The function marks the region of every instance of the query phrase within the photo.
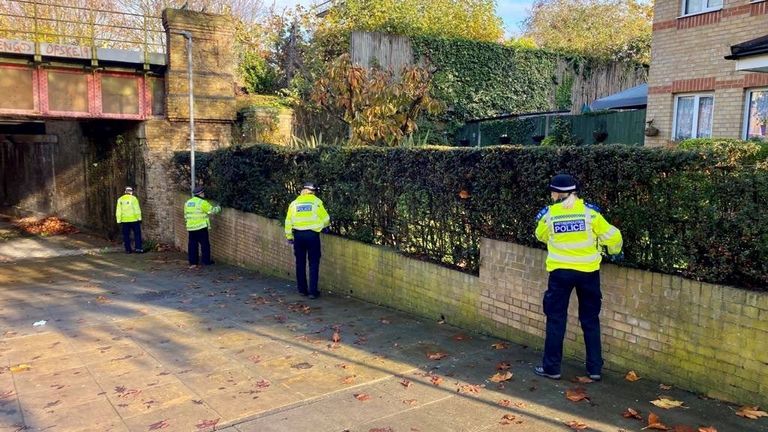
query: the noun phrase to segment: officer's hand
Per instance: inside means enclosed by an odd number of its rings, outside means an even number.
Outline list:
[[[621,252],[617,254],[612,254],[610,257],[610,261],[613,263],[619,263],[623,262],[624,258],[624,256],[623,252]]]
[[[287,242],[287,244],[292,245],[294,245],[294,240],[292,239],[288,239]]]

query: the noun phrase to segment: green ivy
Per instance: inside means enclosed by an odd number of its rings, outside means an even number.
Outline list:
[[[474,273],[480,268],[479,244],[482,237],[541,247],[534,237],[535,216],[548,202],[547,184],[554,173],[569,172],[578,178],[585,199],[602,207],[606,218],[620,228],[624,237],[626,265],[717,283],[727,283],[758,290],[768,290],[768,168],[756,167],[753,153],[737,154],[706,148],[671,150],[629,146],[557,146],[525,147],[498,146],[479,149],[342,147],[290,150],[274,146],[259,145],[247,148],[230,148],[202,155],[197,160],[198,172],[210,195],[225,206],[280,220],[303,182],[310,180],[320,185],[320,194],[332,216],[332,232],[352,239],[393,247],[401,252]],[[176,180],[181,187],[188,187],[189,153],[176,154]]]

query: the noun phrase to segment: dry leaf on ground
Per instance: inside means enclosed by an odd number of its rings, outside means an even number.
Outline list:
[[[479,394],[481,388],[482,387],[478,385],[466,384],[465,385],[461,385],[457,390],[458,393]]]
[[[638,411],[632,408],[627,408],[623,414],[622,412],[622,416],[625,418],[634,418],[642,421],[642,417],[640,411]]]
[[[428,353],[427,354],[427,358],[430,360],[440,360],[448,356],[446,355],[448,354],[441,352],[430,352]]]
[[[410,399],[406,400],[403,400],[403,403],[410,406],[414,405],[418,402],[417,401],[416,399]]]
[[[148,430],[151,431],[164,429],[170,427],[170,424],[167,419],[165,419],[149,425],[149,426]]]
[[[355,382],[356,376],[352,375],[353,376],[348,376],[343,379],[342,382],[344,384],[351,384]]]
[[[352,395],[358,400],[361,401],[366,401],[371,399],[371,398],[368,394],[364,393],[360,393]]]
[[[585,376],[578,376],[572,380],[572,382],[584,384],[592,383],[595,381],[590,378]]]
[[[339,331],[334,331],[333,335],[332,336],[332,342],[334,343],[338,343],[341,341],[341,337]]]
[[[717,429],[711,426],[707,427],[700,427],[698,430],[698,432],[718,432]]]
[[[648,417],[648,425],[641,430],[647,430],[647,429],[667,431],[670,429],[661,422],[659,417],[655,414],[651,412]]]
[[[491,345],[491,347],[497,350],[505,349],[509,348],[509,343],[505,342],[499,342]]]
[[[392,428],[390,427],[386,427],[384,428],[373,428],[369,429],[369,432],[394,432]]]
[[[678,407],[687,408],[683,406],[684,402],[671,399],[665,397],[661,397],[658,399],[649,402],[656,406],[665,409],[680,408]]]
[[[584,430],[588,428],[588,426],[584,423],[580,421],[574,420],[572,420],[568,422],[567,421],[566,425],[575,430]]]
[[[500,424],[504,425],[508,425],[513,423],[516,419],[516,416],[511,414],[505,414],[502,418],[500,422]]]
[[[578,402],[584,400],[589,400],[586,390],[582,387],[575,387],[577,388],[566,389],[566,398],[574,402]]]
[[[513,375],[511,372],[507,371],[503,371],[495,374],[488,379],[493,382],[498,383],[510,380],[512,379]]]
[[[633,382],[637,381],[642,378],[636,374],[638,373],[634,372],[636,371],[631,370],[626,374],[625,379],[628,381]]]
[[[215,427],[218,423],[220,420],[220,418],[216,418],[218,419],[202,420],[196,425],[197,430],[205,429],[213,427],[215,430]]]
[[[462,333],[455,335],[451,338],[455,341],[464,341],[470,339],[470,337]]]
[[[431,383],[436,386],[438,386],[444,381],[442,377],[436,375],[432,375],[431,378]]]
[[[496,370],[503,371],[508,370],[511,368],[511,364],[510,363],[506,361],[501,361],[503,362],[499,362],[496,366]]]
[[[409,388],[412,384],[412,382],[406,379],[404,379],[399,383],[406,388]]]
[[[673,387],[671,385],[667,385],[662,383],[663,384],[659,384],[659,388],[664,391],[668,391],[672,389]]]
[[[742,406],[736,413],[736,415],[749,419],[755,420],[761,417],[768,417],[768,413],[764,411],[759,410],[759,406]]]
[[[27,364],[21,364],[14,366],[10,367],[10,371],[14,373],[23,372],[31,370],[31,366]]]

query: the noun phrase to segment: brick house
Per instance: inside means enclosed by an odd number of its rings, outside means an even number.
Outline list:
[[[656,0],[653,28],[652,59],[649,76],[647,121],[653,120],[653,126],[659,129],[659,135],[646,138],[645,145],[658,146],[691,137],[766,138],[768,118],[768,0]]]

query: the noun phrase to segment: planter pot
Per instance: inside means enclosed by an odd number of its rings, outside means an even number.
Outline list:
[[[650,137],[657,136],[659,133],[659,129],[655,127],[651,126],[648,126],[644,131],[644,135]]]

